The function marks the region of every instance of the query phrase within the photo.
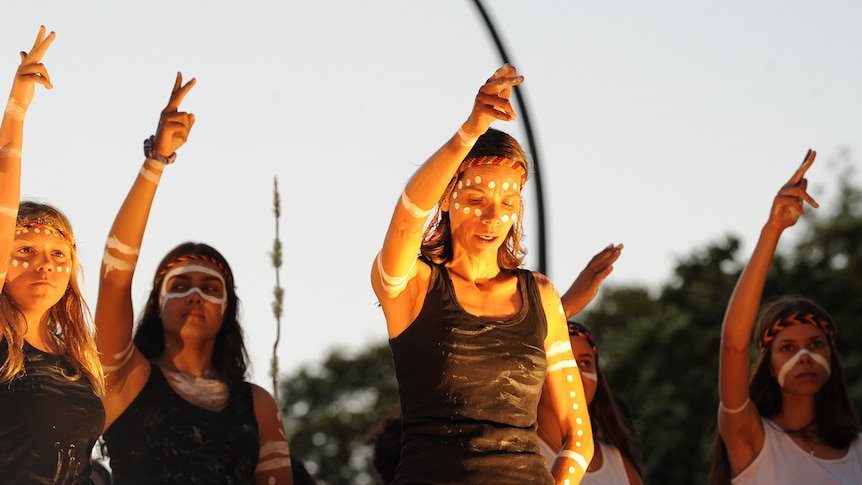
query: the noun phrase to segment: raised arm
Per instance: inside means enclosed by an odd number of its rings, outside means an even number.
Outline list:
[[[20,196],[21,164],[21,153],[23,142],[23,131],[25,115],[34,95],[35,84],[40,84],[49,89],[53,87],[45,67],[40,61],[55,38],[54,32],[47,34],[45,27],[41,26],[34,45],[29,52],[20,51],[21,63],[17,69],[10,93],[0,125],[0,256],[0,290],[3,287],[8,266],[8,257],[11,251],[16,223]]]
[[[162,111],[156,134],[144,143],[146,159],[116,217],[109,233],[101,266],[99,292],[95,315],[97,342],[107,377],[108,395],[105,400],[108,426],[124,407],[117,409],[113,406],[118,398],[127,405],[139,389],[128,389],[125,385],[125,379],[133,369],[148,366],[146,359],[137,351],[132,343],[132,333],[134,317],[131,291],[133,276],[154,196],[164,167],[175,159],[175,151],[183,145],[194,122],[194,115],[178,111],[181,101],[196,82],[194,78],[183,86],[182,75],[178,73],[167,107]]]
[[[421,166],[406,185],[395,208],[381,249],[372,265],[371,282],[386,317],[390,338],[399,335],[415,317],[422,302],[416,302],[423,290],[414,280],[419,269],[415,263],[419,252],[423,229],[429,215],[442,197],[458,167],[478,137],[484,134],[494,120],[511,121],[516,117],[510,101],[512,87],[521,83],[523,79],[512,66],[504,65],[495,72],[480,89],[476,97],[471,114],[458,131]],[[426,284],[427,288],[427,268],[423,268]]]
[[[594,443],[585,394],[579,370],[571,348],[563,307],[557,290],[542,274],[534,273],[541,290],[543,305],[548,325],[545,347],[547,359],[547,373],[539,406],[554,410],[547,415],[557,417],[562,441],[562,447],[551,470],[558,484],[569,483],[579,483],[593,457]]]
[[[581,312],[595,297],[601,284],[613,269],[613,265],[619,257],[623,248],[622,244],[615,245],[611,244],[603,249],[591,259],[561,298],[566,318],[570,318]]]
[[[719,369],[719,392],[720,396],[719,431],[726,445],[733,474],[737,473],[758,454],[763,442],[763,430],[757,409],[750,401],[749,391],[751,334],[760,306],[764,284],[781,235],[785,229],[795,224],[804,211],[803,201],[816,208],[818,204],[807,193],[807,180],[803,177],[813,162],[816,154],[810,149],[803,162],[788,182],[783,186],[774,199],[768,220],[762,229],[750,260],[742,272],[728,304],[722,328]]]

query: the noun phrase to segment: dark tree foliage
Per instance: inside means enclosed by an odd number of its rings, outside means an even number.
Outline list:
[[[371,463],[371,448],[365,441],[366,436],[384,419],[398,410],[397,387],[389,344],[385,343],[371,347],[353,356],[335,350],[318,366],[301,368],[297,373],[281,379],[281,392],[282,412],[292,454],[301,458],[320,485],[361,484],[379,483]]]

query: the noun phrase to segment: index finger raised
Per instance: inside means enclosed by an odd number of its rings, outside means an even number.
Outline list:
[[[172,108],[178,108],[184,98],[196,83],[196,79],[193,78],[177,89],[175,88],[173,92],[168,106]],[[182,81],[178,74],[178,80],[177,84]]]
[[[796,171],[789,182],[794,184],[798,183],[803,179],[806,172],[810,167],[813,163],[816,156],[816,151],[809,149],[807,154],[805,158],[800,166]]]

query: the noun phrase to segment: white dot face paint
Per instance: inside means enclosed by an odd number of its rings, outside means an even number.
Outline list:
[[[454,206],[456,211],[460,209],[460,205],[459,203],[455,203]]]
[[[25,269],[29,268],[29,262],[26,262],[26,261],[22,263],[22,267]]]
[[[494,189],[496,187],[496,183],[495,181],[491,181],[488,183],[488,187],[491,189]]]
[[[453,191],[452,197],[453,199],[457,199],[458,197],[458,193],[456,190],[454,193]]]
[[[478,176],[479,175],[475,176],[474,180],[476,184],[481,184],[482,179],[481,178],[482,177]]]
[[[482,215],[482,213],[480,209],[474,209],[473,214],[477,217],[481,217]]]
[[[465,215],[470,213],[471,212],[471,208],[469,207],[464,207],[463,212]]]
[[[509,216],[504,214],[501,218],[501,221],[505,223],[506,222],[508,222],[510,218]]]
[[[574,380],[572,375],[567,375],[566,379],[567,379],[568,382],[573,382],[573,380]]]
[[[468,178],[465,182],[465,187],[469,187],[471,186],[471,182]]]
[[[823,368],[826,372],[827,377],[831,375],[831,366],[829,361],[823,355],[811,352],[807,349],[804,348],[799,350],[796,354],[785,362],[781,367],[777,376],[778,382],[781,387],[784,387],[787,373],[791,371],[796,364],[801,360],[802,356],[807,355],[812,360]]]
[[[457,186],[457,187],[459,190],[462,189],[463,185],[463,182],[462,181],[458,181]]]
[[[12,259],[11,262],[12,262],[12,266],[16,268],[19,266],[19,261],[16,259]]]
[[[502,185],[502,189],[504,190],[508,190],[509,188],[509,184],[508,182],[504,182]]]

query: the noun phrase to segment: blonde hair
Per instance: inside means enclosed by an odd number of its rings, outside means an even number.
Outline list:
[[[50,308],[46,315],[49,332],[61,355],[74,368],[74,374],[64,376],[70,380],[77,380],[83,376],[89,380],[96,394],[100,396],[105,392],[104,375],[92,330],[92,317],[81,290],[82,269],[74,246],[70,242],[71,276],[65,292],[58,302]],[[0,333],[7,343],[8,355],[0,367],[0,383],[6,383],[24,374],[24,357],[23,353],[24,337],[27,329],[21,312],[4,287],[0,297]],[[69,220],[62,212],[50,205],[28,201],[20,202],[17,225],[36,223],[53,227],[71,235],[72,229]]]

